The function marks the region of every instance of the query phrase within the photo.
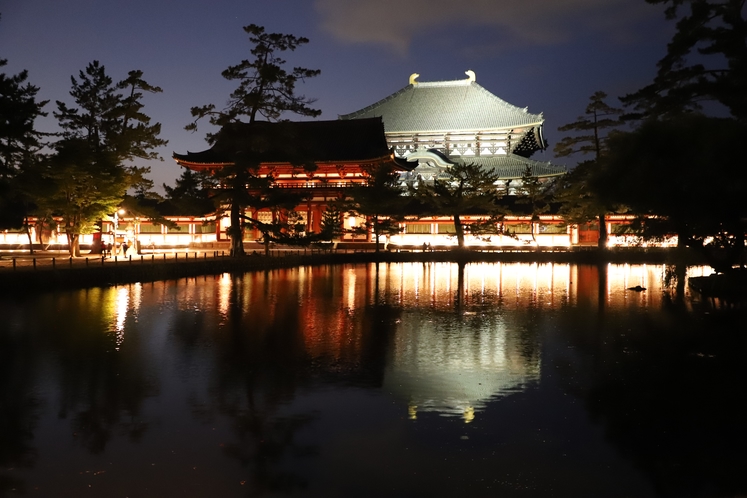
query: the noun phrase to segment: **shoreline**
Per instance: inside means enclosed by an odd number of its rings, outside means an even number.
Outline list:
[[[488,262],[522,263],[599,264],[684,264],[688,266],[706,263],[689,251],[658,248],[616,248],[603,251],[594,248],[577,251],[541,251],[505,252],[451,251],[416,252],[331,252],[303,253],[296,251],[281,252],[270,257],[256,254],[234,259],[215,252],[208,258],[208,253],[196,254],[190,260],[190,252],[180,258],[177,252],[172,259],[156,257],[104,261],[100,257],[90,260],[63,258],[58,262],[53,258],[45,264],[30,266],[6,267],[0,268],[0,297],[23,293],[40,293],[57,290],[86,288],[186,278],[227,273],[240,273],[306,266],[342,264],[445,262],[462,264]]]

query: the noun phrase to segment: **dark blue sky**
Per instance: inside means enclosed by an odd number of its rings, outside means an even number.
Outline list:
[[[162,137],[170,141],[160,152],[166,161],[150,164],[155,184],[171,184],[181,174],[170,153],[203,150],[205,125],[194,135],[182,129],[190,120],[189,107],[210,103],[222,106],[235,85],[220,77],[221,70],[249,56],[250,45],[241,27],[251,23],[265,26],[267,30],[309,37],[310,43],[287,55],[288,64],[321,69],[321,75],[298,87],[299,93],[318,99],[315,105],[323,111],[320,119],[333,119],[371,104],[405,86],[411,73],[420,73],[420,81],[464,79],[467,68],[475,71],[478,83],[510,103],[545,115],[545,135],[552,145],[563,136],[556,129],[582,113],[591,93],[601,89],[616,98],[651,82],[657,60],[663,56],[674,25],[664,20],[662,7],[648,5],[642,0],[127,0],[0,0],[0,58],[8,58],[7,74],[29,69],[29,81],[40,88],[40,98],[52,100],[46,109],[51,115],[39,128],[52,131],[54,100],[69,102],[70,78],[93,60],[99,60],[115,80],[123,79],[129,70],[141,68],[147,81],[163,88],[164,93],[146,97],[145,112],[162,125]],[[552,150],[533,156],[539,160],[553,160]],[[563,159],[557,163],[571,165],[577,160]]]

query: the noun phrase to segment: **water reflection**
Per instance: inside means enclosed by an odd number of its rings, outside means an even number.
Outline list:
[[[417,263],[312,267],[237,275],[224,275],[46,295],[20,302],[0,302],[4,325],[0,333],[0,495],[40,489],[61,496],[82,496],[91,484],[99,495],[236,496],[299,493],[305,496],[369,496],[468,492],[475,496],[680,496],[688,489],[715,489],[734,494],[747,490],[738,470],[747,460],[739,455],[747,440],[742,421],[747,414],[747,378],[740,368],[745,354],[744,322],[695,309],[682,280],[673,284],[668,277],[685,272],[652,265],[474,264]],[[494,476],[492,488],[482,487],[485,476]]]
[[[536,338],[528,337],[525,330],[519,324],[507,323],[502,317],[423,315],[413,311],[403,314],[403,324],[398,330],[391,348],[392,354],[385,373],[383,388],[407,402],[409,419],[416,420],[418,411],[431,411],[447,415],[457,415],[469,423],[475,418],[476,413],[482,411],[489,400],[523,390],[540,378],[540,358]]]

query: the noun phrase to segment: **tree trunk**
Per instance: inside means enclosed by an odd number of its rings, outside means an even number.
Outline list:
[[[229,234],[231,241],[231,246],[230,253],[232,257],[237,257],[245,255],[243,247],[243,231],[241,227],[241,214],[240,207],[235,203],[231,205],[230,216],[231,225],[229,229]]]
[[[465,243],[464,238],[464,228],[461,222],[460,215],[454,215],[454,222],[458,245],[459,249],[464,248]]]
[[[464,280],[465,267],[465,263],[461,262],[458,265],[458,278],[457,287],[454,298],[455,309],[460,315],[462,307],[465,283]]]
[[[603,249],[607,247],[608,236],[607,229],[606,221],[606,217],[605,213],[601,213],[598,215],[599,231],[598,248]]]
[[[80,238],[80,234],[75,234],[70,232],[66,232],[68,240],[69,252],[71,257],[80,257],[80,244],[79,246]]]
[[[744,257],[745,243],[744,230],[740,223],[737,223],[734,231],[733,247],[726,247],[729,254],[728,259],[729,264],[732,265],[738,264],[740,269],[744,269],[745,265]]]
[[[34,254],[33,243],[33,239],[31,235],[31,232],[28,221],[27,217],[24,221],[24,226],[29,242],[29,254],[32,255]]]
[[[687,239],[689,238],[688,231],[683,227],[678,227],[677,232],[677,248],[683,248],[688,247]]]

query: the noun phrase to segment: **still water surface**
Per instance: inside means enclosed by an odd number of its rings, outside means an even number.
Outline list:
[[[747,493],[747,376],[744,312],[714,309],[670,285],[665,266],[485,264],[405,264],[313,267],[56,293],[0,301],[0,496],[79,497],[234,497],[257,496],[366,497],[468,496],[475,497],[630,497],[739,496]],[[627,289],[637,284],[647,288],[642,293]]]

